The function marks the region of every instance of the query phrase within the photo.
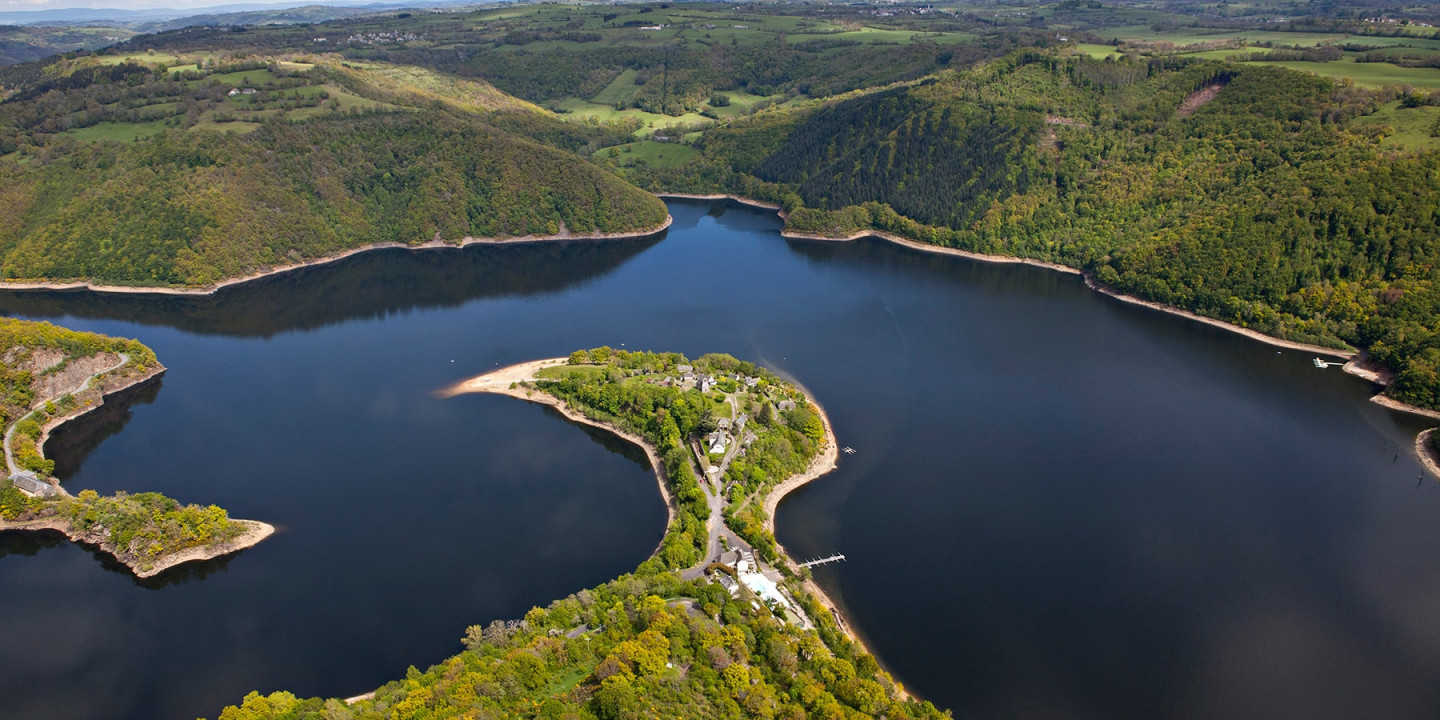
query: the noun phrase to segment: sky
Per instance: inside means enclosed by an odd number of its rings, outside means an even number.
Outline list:
[[[315,4],[357,4],[348,2],[330,2],[326,0],[296,0],[277,2],[270,2],[247,0],[34,0],[0,0],[0,12],[51,10],[70,8],[112,8],[128,10],[174,9],[188,14],[214,6],[243,4],[248,5],[266,5],[276,7],[296,6]]]

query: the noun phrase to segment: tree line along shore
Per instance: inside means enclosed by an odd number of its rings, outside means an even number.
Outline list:
[[[1099,288],[1283,340],[1342,353],[1365,352],[1365,364],[1384,369],[1387,397],[1414,407],[1440,409],[1440,235],[1429,212],[1440,200],[1433,177],[1440,151],[1397,150],[1365,119],[1395,100],[1429,108],[1426,93],[1355,87],[1277,67],[1180,56],[1094,58],[1068,47],[1019,47],[1010,42],[897,83],[867,84],[854,77],[827,102],[803,98],[716,120],[687,136],[683,162],[610,166],[592,150],[635,138],[613,123],[578,121],[535,104],[543,89],[514,79],[510,90],[536,93],[528,102],[479,77],[452,77],[417,54],[410,65],[345,63],[283,54],[204,62],[183,72],[130,55],[116,65],[81,57],[33,76],[12,68],[14,90],[0,106],[0,124],[17,148],[0,163],[0,213],[19,220],[0,229],[0,276],[20,288],[88,287],[116,291],[199,291],[372,247],[458,245],[477,238],[604,237],[654,233],[666,223],[665,206],[649,193],[741,197],[781,208],[789,237],[845,237],[873,233],[926,246],[1082,271]],[[254,81],[262,100],[243,100],[262,119],[242,134],[168,130],[129,144],[73,142],[58,125],[86,125],[128,106],[243,102],[210,96]],[[309,113],[301,99],[341,91],[373,102],[362,113]],[[96,178],[84,188],[67,180],[78,171]],[[844,58],[862,51],[846,45],[828,51]]]

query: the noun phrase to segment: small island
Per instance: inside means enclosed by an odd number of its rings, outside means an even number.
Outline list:
[[[632,573],[529,611],[524,618],[471,626],[461,640],[466,650],[422,672],[412,667],[405,678],[351,699],[299,698],[289,692],[252,693],[220,714],[220,720],[510,717],[618,719],[660,717],[729,718],[945,718],[946,714],[906,693],[849,630],[807,572],[775,544],[771,516],[781,496],[835,467],[838,445],[823,410],[800,386],[752,363],[717,353],[691,360],[677,353],[632,352],[604,347],[507,367],[455,384],[438,394],[496,393],[551,406],[573,421],[604,428],[644,448],[670,510],[668,526],[655,552]]]
[[[216,558],[254,545],[275,532],[267,523],[229,518],[225,510],[215,506],[186,505],[158,493],[120,493],[103,497],[91,489],[72,495],[53,477],[54,461],[43,456],[44,443],[56,428],[101,406],[109,396],[158,378],[165,370],[150,349],[139,342],[65,329],[46,323],[5,318],[0,320],[0,409],[5,429],[3,441],[8,476],[0,480],[0,531],[59,531],[74,541],[100,548],[144,579],[186,562]]]

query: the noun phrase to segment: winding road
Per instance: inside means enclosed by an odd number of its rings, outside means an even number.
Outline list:
[[[7,428],[3,440],[5,458],[9,475],[13,475],[19,471],[14,459],[11,444],[14,432],[18,424],[31,416],[46,403],[68,395],[78,394],[89,388],[92,382],[101,375],[117,370],[127,364],[131,360],[127,353],[116,353],[119,359],[116,364],[99,370],[85,377],[76,389],[38,400],[35,408]]]

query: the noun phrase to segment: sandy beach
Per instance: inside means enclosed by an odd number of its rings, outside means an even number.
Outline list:
[[[446,398],[469,393],[491,393],[504,395],[552,407],[572,421],[605,430],[639,446],[645,453],[655,475],[659,489],[667,509],[666,530],[675,521],[676,503],[664,476],[664,467],[657,449],[642,437],[613,426],[595,421],[570,408],[562,401],[549,394],[531,389],[518,387],[512,388],[512,384],[538,379],[538,372],[543,369],[567,364],[569,358],[549,358],[504,367],[457,383],[436,393],[440,397]]]

